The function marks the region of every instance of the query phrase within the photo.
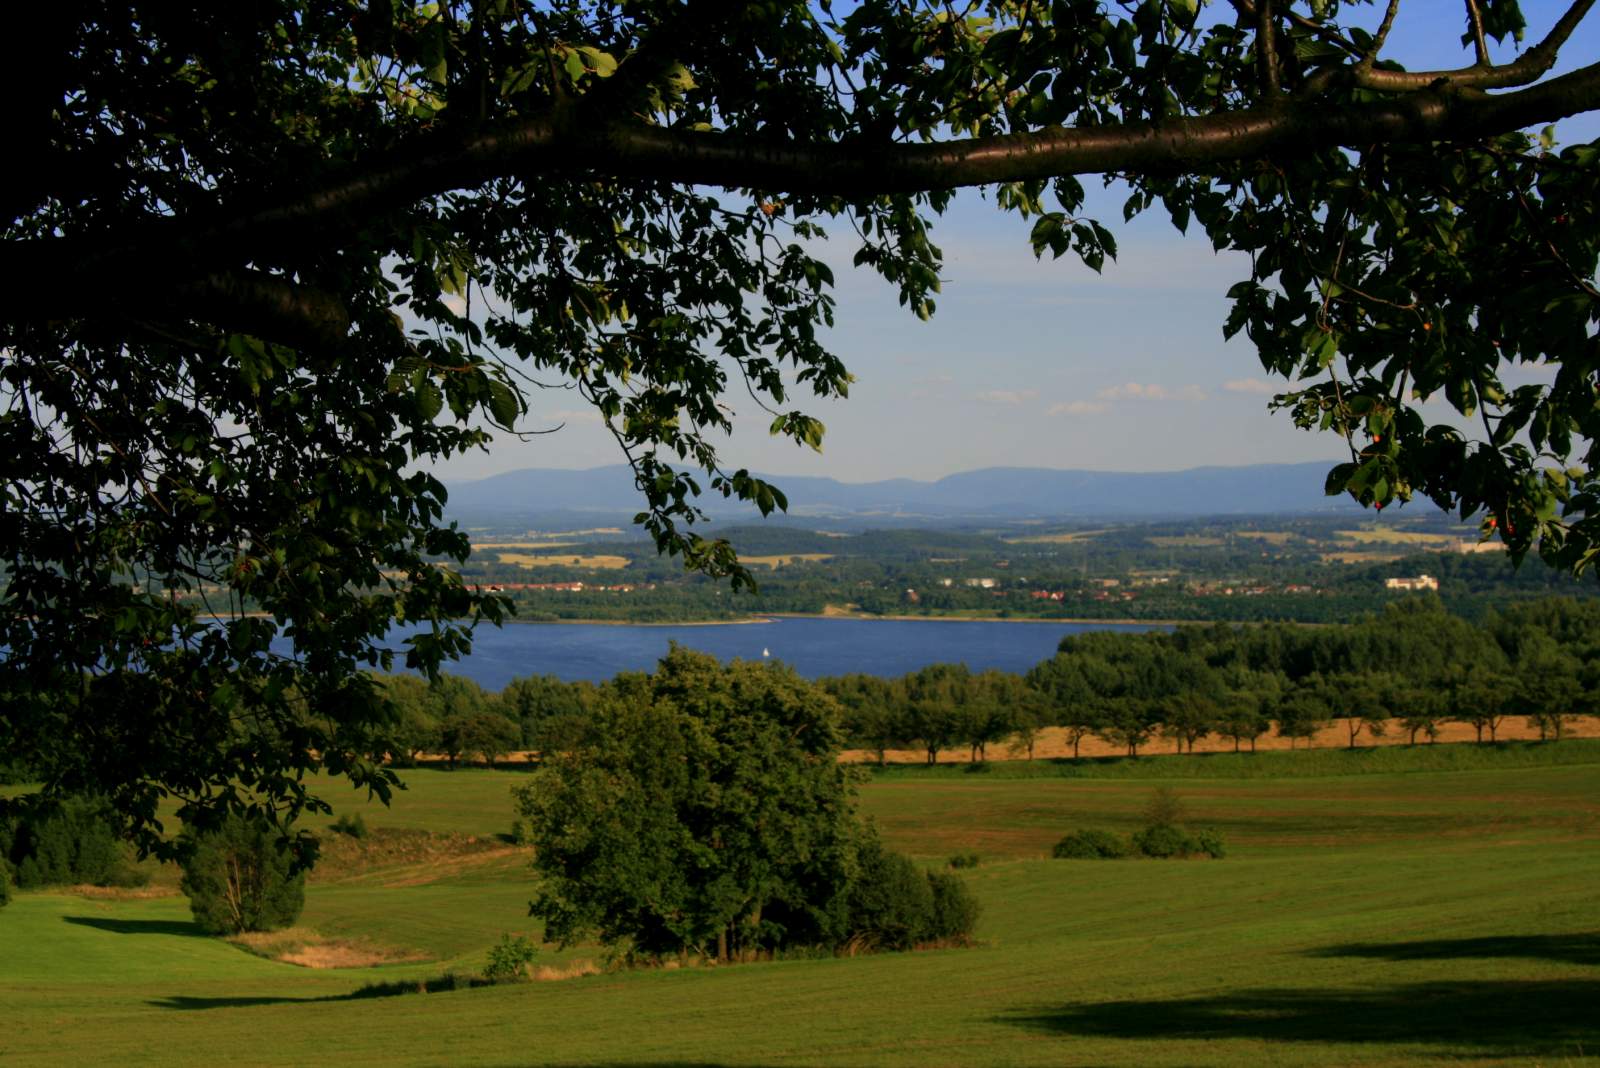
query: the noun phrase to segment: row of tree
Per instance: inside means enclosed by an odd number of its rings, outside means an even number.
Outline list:
[[[1060,726],[1077,756],[1082,740],[1097,736],[1135,755],[1159,737],[1186,751],[1208,735],[1221,735],[1242,750],[1272,731],[1294,742],[1313,738],[1336,718],[1344,721],[1350,747],[1399,725],[1411,742],[1435,738],[1446,721],[1469,723],[1481,741],[1493,741],[1506,717],[1526,717],[1544,738],[1561,739],[1574,716],[1600,714],[1600,602],[1554,598],[1517,605],[1473,623],[1447,612],[1436,598],[1419,595],[1352,624],[1320,627],[1211,625],[1140,634],[1101,631],[1066,637],[1055,656],[1022,675],[996,671],[973,672],[962,664],[935,664],[896,679],[854,674],[818,680],[839,705],[848,744],[875,752],[881,762],[889,750],[917,748],[935,763],[941,751],[964,747],[973,761],[985,760],[992,745],[1005,744],[1031,757],[1040,729]],[[596,715],[603,688],[544,675],[517,679],[496,694],[465,678],[445,675],[432,683],[408,675],[382,679],[397,714],[377,746],[403,765],[425,754],[491,762],[514,750],[555,751],[573,746]]]
[[[855,674],[823,681],[844,707],[849,738],[884,759],[885,750],[918,747],[934,763],[940,751],[964,745],[980,761],[989,745],[1006,740],[1031,756],[1038,730],[1048,725],[1064,728],[1075,757],[1084,738],[1095,735],[1134,754],[1160,736],[1182,750],[1215,733],[1245,748],[1272,730],[1292,741],[1312,738],[1336,718],[1343,718],[1350,747],[1364,735],[1380,736],[1396,719],[1411,741],[1436,738],[1445,721],[1466,722],[1491,741],[1507,716],[1525,716],[1544,738],[1561,739],[1574,716],[1600,714],[1600,604],[1553,598],[1518,606],[1474,624],[1444,611],[1436,598],[1420,597],[1401,601],[1355,624],[1313,628],[1284,625],[1182,627],[1170,633],[1090,633],[1064,638],[1056,655],[1020,677],[996,672],[973,673],[960,665],[938,664],[894,680]]]

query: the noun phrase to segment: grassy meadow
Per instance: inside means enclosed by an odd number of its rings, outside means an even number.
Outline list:
[[[529,932],[526,857],[500,837],[510,828],[512,771],[414,771],[391,809],[352,801],[374,831],[365,844],[335,839],[309,889],[301,925],[279,941],[327,948],[321,969],[275,961],[275,944],[243,947],[197,934],[167,872],[143,896],[25,892],[0,912],[0,1063],[290,1064],[359,1058],[387,1064],[904,1064],[1101,1065],[1596,1064],[1600,1052],[1600,742],[1384,750],[1361,765],[1319,752],[1009,765],[978,774],[959,767],[863,772],[862,806],[892,845],[932,865],[969,850],[983,859],[965,875],[985,906],[977,947],[892,955],[608,973],[458,992],[350,999],[364,983],[477,970],[501,932]],[[1157,785],[1175,789],[1192,823],[1221,829],[1231,850],[1223,861],[1054,861],[1047,851],[1065,831],[1085,827],[1131,831]],[[540,953],[551,975],[581,972],[602,958],[595,946]]]

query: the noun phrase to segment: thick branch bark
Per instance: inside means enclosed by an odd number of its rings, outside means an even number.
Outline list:
[[[1089,173],[1172,173],[1287,151],[1400,142],[1466,141],[1552,121],[1600,107],[1600,63],[1518,91],[1496,95],[1455,93],[1448,86],[1412,92],[1382,103],[1339,106],[1309,103],[1148,124],[1066,128],[926,144],[796,144],[650,126],[628,118],[598,124],[575,102],[539,117],[406,147],[291,201],[207,218],[156,222],[122,240],[13,242],[0,253],[0,272],[18,281],[0,294],[0,315],[10,318],[59,317],[66,301],[83,314],[134,279],[152,279],[135,290],[154,295],[158,279],[195,304],[191,314],[253,318],[282,339],[293,333],[326,340],[347,326],[337,302],[266,274],[247,275],[232,267],[245,249],[255,263],[294,262],[295,250],[311,243],[325,246],[382,213],[426,197],[474,187],[501,176],[663,181],[853,198]],[[1594,0],[1580,0],[1565,18],[1579,17]]]

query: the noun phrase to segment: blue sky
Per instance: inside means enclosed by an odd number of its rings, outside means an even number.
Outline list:
[[[800,405],[828,426],[822,454],[767,436],[768,422],[746,396],[729,395],[738,429],[720,449],[726,464],[781,475],[821,475],[854,482],[902,476],[925,479],[992,465],[1139,471],[1340,458],[1342,444],[1336,437],[1298,431],[1285,415],[1268,413],[1269,396],[1283,387],[1267,383],[1249,341],[1222,339],[1226,288],[1249,273],[1241,256],[1214,254],[1203,235],[1179,236],[1158,209],[1128,225],[1120,223],[1123,195],[1099,192],[1091,176],[1089,209],[1117,236],[1121,255],[1098,276],[1071,259],[1035,261],[1027,241],[1029,222],[1001,212],[974,191],[963,192],[935,226],[932,239],[945,250],[944,288],[933,320],[923,323],[899,306],[895,292],[872,273],[847,266],[855,247],[840,234],[828,258],[836,264],[838,312],[830,343],[857,378],[848,401]],[[583,468],[621,461],[612,439],[570,391],[533,395],[534,425],[567,424],[561,431],[524,442],[504,439],[491,451],[437,466],[448,481],[525,467]],[[1460,0],[1410,0],[1396,24],[1387,53],[1413,69],[1465,66],[1473,57],[1460,44]],[[1593,62],[1600,53],[1600,14],[1594,14],[1567,45],[1558,71]],[[1529,43],[1538,40],[1566,7],[1565,0],[1524,0]],[[1564,143],[1600,137],[1600,120],[1588,115],[1559,127]],[[1447,413],[1429,405],[1436,420]]]

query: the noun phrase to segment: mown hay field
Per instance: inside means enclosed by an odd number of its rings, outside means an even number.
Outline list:
[[[741,555],[741,562],[749,566],[761,566],[769,568],[775,568],[787,566],[797,562],[819,562],[833,559],[835,554],[821,553],[792,553],[788,554],[754,555]]]
[[[616,570],[628,567],[631,561],[625,556],[607,554],[593,555],[568,555],[549,553],[540,554],[500,551],[496,553],[499,564],[526,568],[553,567],[599,570]]]
[[[873,775],[862,787],[862,805],[891,844],[934,866],[956,852],[978,852],[982,863],[964,873],[985,906],[977,947],[906,954],[583,975],[602,959],[595,946],[541,954],[549,974],[575,978],[474,990],[349,1000],[361,984],[478,969],[501,932],[529,931],[526,857],[496,837],[510,826],[509,788],[528,772],[413,771],[391,810],[350,799],[375,830],[367,845],[340,841],[313,883],[296,937],[425,958],[376,967],[310,968],[197,934],[181,897],[25,893],[0,912],[0,1063],[14,1065],[108,1063],[231,1064],[332,1063],[351,1058],[393,1064],[919,1064],[1122,1065],[1593,1064],[1600,1038],[1600,741],[1473,749],[1474,771],[1432,772],[1402,749],[1381,752],[1399,770],[1363,775],[1303,774],[1322,753],[1258,753],[1255,777],[1172,777],[1179,761],[1225,769],[1247,758],[1149,757],[1117,766],[1139,778],[1031,778],[962,773]],[[1222,861],[1054,861],[1048,848],[1068,829],[1134,830],[1157,785],[1176,789],[1191,824],[1219,828],[1231,847]]]

